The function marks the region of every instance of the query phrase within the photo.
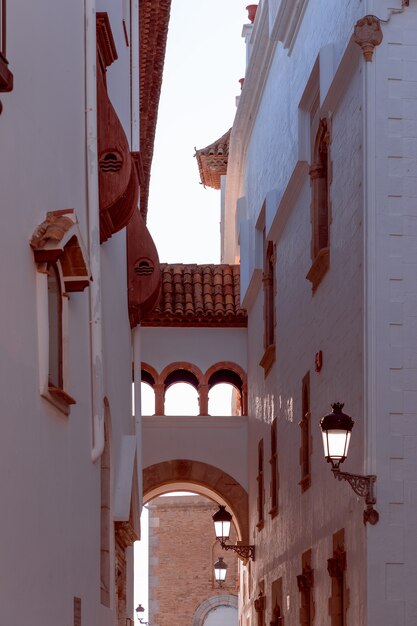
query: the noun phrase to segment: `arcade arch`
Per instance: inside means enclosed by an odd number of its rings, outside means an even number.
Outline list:
[[[239,540],[248,543],[249,534],[248,513],[248,495],[245,489],[231,476],[217,467],[198,461],[179,459],[159,463],[143,468],[143,499],[145,503],[162,494],[173,491],[191,491],[207,497],[218,503],[226,505],[232,513],[237,535]]]
[[[165,397],[167,390],[178,382],[187,383],[196,389],[198,393],[199,415],[208,415],[209,395],[210,390],[215,386],[222,383],[232,385],[235,390],[237,399],[235,403],[237,415],[247,415],[247,388],[246,373],[238,364],[228,361],[223,361],[213,364],[204,374],[196,364],[188,362],[174,362],[168,365],[159,373],[148,363],[142,362],[141,369],[141,380],[151,386],[155,394],[155,415],[165,415]]]

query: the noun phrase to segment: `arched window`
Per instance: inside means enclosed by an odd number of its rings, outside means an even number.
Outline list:
[[[190,416],[195,416],[199,414],[198,392],[194,385],[187,382],[173,382],[167,389],[165,393],[165,415]]]
[[[208,389],[208,415],[246,415],[246,388],[245,381],[246,379],[244,371],[236,364],[224,361],[214,365],[206,372],[205,377]]]
[[[231,383],[219,383],[210,387],[208,398],[208,414],[212,416],[222,416],[241,415],[241,405],[239,397],[238,397],[236,388]]]
[[[330,193],[331,173],[330,150],[330,131],[327,119],[321,119],[318,128],[314,146],[313,159],[310,169],[311,189],[312,194],[311,205],[312,239],[311,249],[312,265],[306,277],[312,284],[313,293],[317,288],[329,267],[330,225]]]

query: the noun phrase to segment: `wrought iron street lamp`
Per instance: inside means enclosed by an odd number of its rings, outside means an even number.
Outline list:
[[[358,496],[364,497],[367,507],[364,513],[364,524],[368,522],[373,525],[377,523],[379,519],[379,513],[372,507],[376,502],[376,498],[374,494],[374,484],[376,480],[376,475],[368,475],[364,476],[340,471],[340,465],[347,457],[354,421],[350,416],[342,412],[344,404],[335,402],[332,406],[332,412],[322,418],[320,422],[323,440],[324,454],[327,462],[331,462],[333,475],[340,481],[346,480]]]
[[[222,585],[226,578],[227,570],[227,565],[224,561],[223,557],[219,557],[219,558],[214,564],[214,573],[216,582],[218,582],[220,587],[222,587]]]
[[[212,517],[214,524],[216,538],[220,543],[223,550],[231,550],[237,553],[239,557],[246,561],[250,558],[255,561],[255,545],[241,545],[239,544],[235,545],[226,543],[229,539],[232,516],[226,509],[224,505],[220,505],[218,510]]]

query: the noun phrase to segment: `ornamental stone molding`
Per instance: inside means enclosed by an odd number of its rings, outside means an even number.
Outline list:
[[[221,607],[230,607],[238,609],[238,600],[237,596],[233,595],[216,595],[218,596],[213,596],[202,602],[196,610],[194,614],[192,622],[192,626],[203,626],[204,623],[208,616],[211,611]]]
[[[382,42],[383,36],[379,19],[373,15],[367,15],[357,21],[354,31],[354,40],[361,48],[366,62],[372,62],[373,56],[374,48]]]

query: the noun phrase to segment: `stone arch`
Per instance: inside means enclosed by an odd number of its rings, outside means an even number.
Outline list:
[[[230,361],[220,361],[208,368],[204,375],[202,383],[207,389],[207,394],[211,387],[222,382],[231,384],[239,391],[241,401],[242,415],[247,415],[247,378],[245,370],[239,365]]]
[[[204,622],[211,611],[222,606],[227,607],[232,607],[238,609],[238,598],[234,595],[225,594],[223,595],[219,595],[213,596],[209,598],[200,604],[193,615],[192,626],[203,626]]]
[[[176,460],[166,461],[146,467],[143,471],[143,497],[145,503],[163,492],[163,486],[171,485],[177,489],[188,489],[207,496],[216,501],[226,504],[233,515],[234,522],[239,540],[243,541],[245,545],[249,544],[248,501],[248,495],[245,489],[231,476],[220,469],[202,462],[189,460],[178,459]]]
[[[170,380],[175,372],[184,372],[189,375],[182,379],[183,382],[187,382],[194,385],[197,390],[200,383],[202,382],[203,375],[199,367],[191,363],[179,361],[181,362],[174,362],[166,366],[161,373],[158,380],[167,387],[167,381],[170,381]],[[181,382],[181,377],[179,375],[175,382]],[[168,382],[168,386],[173,383]]]
[[[149,384],[153,387],[157,384],[159,376],[158,372],[152,366],[145,362],[141,362],[141,380]]]

